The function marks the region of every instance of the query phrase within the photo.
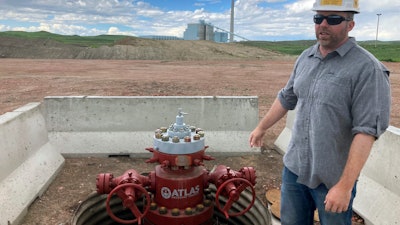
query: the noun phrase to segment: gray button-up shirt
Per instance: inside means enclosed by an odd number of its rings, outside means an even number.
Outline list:
[[[345,44],[323,58],[318,50],[319,44],[313,46],[303,52],[297,60],[292,74],[286,86],[279,92],[278,97],[283,107],[289,110],[296,108],[296,115],[291,140],[284,158],[284,163],[286,167],[298,176],[298,182],[313,188],[323,183],[329,188],[338,182],[345,166],[351,143],[355,134],[364,133],[378,137],[385,131],[389,124],[391,98],[390,94],[389,73],[386,67],[373,56],[357,44],[354,38],[350,38]]]

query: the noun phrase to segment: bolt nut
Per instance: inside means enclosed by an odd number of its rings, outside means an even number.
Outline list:
[[[162,134],[160,131],[159,133],[155,133],[155,138],[157,139],[161,139],[162,138]]]
[[[189,136],[185,136],[184,138],[184,142],[191,142],[191,137]]]
[[[205,136],[205,132],[204,131],[200,131],[196,134],[200,135],[200,137],[204,137]]]
[[[163,206],[159,208],[159,213],[162,214],[166,214],[168,211],[166,207]]]
[[[191,132],[195,132],[196,131],[196,127],[194,126],[190,126],[190,130]]]
[[[160,129],[162,133],[168,132],[167,131],[167,127],[162,127],[158,128]]]
[[[156,210],[157,208],[157,203],[153,202],[150,204],[150,210]]]
[[[190,207],[189,207],[185,209],[185,215],[192,215],[193,213],[193,209]]]
[[[200,135],[199,134],[195,134],[193,137],[194,140],[200,140]]]
[[[196,210],[200,212],[204,210],[205,206],[202,204],[197,204],[196,206]]]
[[[166,142],[169,141],[169,136],[167,135],[163,136],[165,135],[162,136],[162,141]]]
[[[180,141],[180,140],[178,136],[174,136],[172,139],[172,142],[175,143],[179,143]]]
[[[212,202],[211,200],[207,199],[205,200],[204,200],[203,204],[205,204],[203,205],[207,207],[211,206]]]
[[[171,214],[174,216],[179,216],[180,212],[181,211],[177,208],[173,208],[171,211]]]

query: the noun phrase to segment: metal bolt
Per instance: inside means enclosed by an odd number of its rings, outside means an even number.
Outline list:
[[[162,138],[162,134],[160,131],[159,133],[155,133],[155,138],[157,139],[161,139]]]
[[[191,142],[191,137],[189,136],[185,136],[184,138],[184,142]]]
[[[162,127],[158,128],[160,129],[162,133],[168,132],[167,131],[167,127]]]
[[[152,210],[156,210],[157,208],[157,203],[153,202],[150,204],[150,209]]]
[[[197,204],[196,207],[197,211],[201,212],[202,211],[204,210],[205,206],[202,204]]]
[[[168,211],[166,207],[163,206],[159,208],[159,213],[162,214],[166,214]]]
[[[204,131],[200,131],[196,134],[200,135],[200,137],[204,137],[205,136],[205,132]]]
[[[190,130],[191,132],[195,132],[196,131],[196,127],[194,126],[190,126]]]
[[[211,206],[212,202],[211,200],[207,199],[205,200],[204,200],[203,204],[205,204],[203,205],[207,207]]]
[[[185,209],[185,215],[192,215],[193,213],[193,209],[190,207],[189,207]]]
[[[172,142],[175,143],[179,143],[180,141],[180,140],[178,136],[174,136],[172,139]]]
[[[165,141],[169,141],[169,136],[167,135],[163,136],[165,135],[162,136],[162,141],[167,142]]]
[[[171,211],[171,214],[174,216],[179,216],[180,212],[181,211],[177,208],[173,208]]]

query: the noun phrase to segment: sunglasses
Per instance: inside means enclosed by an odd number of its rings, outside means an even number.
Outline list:
[[[337,15],[333,15],[325,16],[319,14],[315,14],[313,18],[315,24],[321,24],[325,18],[327,22],[330,25],[337,25],[343,22],[344,21],[350,21],[351,19],[346,18],[342,16]]]

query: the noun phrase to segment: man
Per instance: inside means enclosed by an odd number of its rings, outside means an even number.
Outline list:
[[[314,19],[317,43],[302,53],[297,60],[290,78],[286,85],[279,93],[271,108],[250,135],[249,141],[251,146],[262,146],[265,132],[285,115],[287,111],[296,108],[296,117],[293,128],[291,140],[286,153],[283,158],[284,166],[282,176],[281,201],[281,225],[312,225],[314,210],[318,209],[321,225],[351,225],[352,209],[352,204],[356,191],[356,181],[369,155],[374,141],[385,131],[389,124],[390,106],[391,99],[390,95],[389,72],[384,65],[364,49],[357,45],[354,38],[347,36],[356,24],[353,20],[354,14],[358,12],[358,0],[343,0],[339,1],[325,0],[317,0],[312,10],[316,11]]]

